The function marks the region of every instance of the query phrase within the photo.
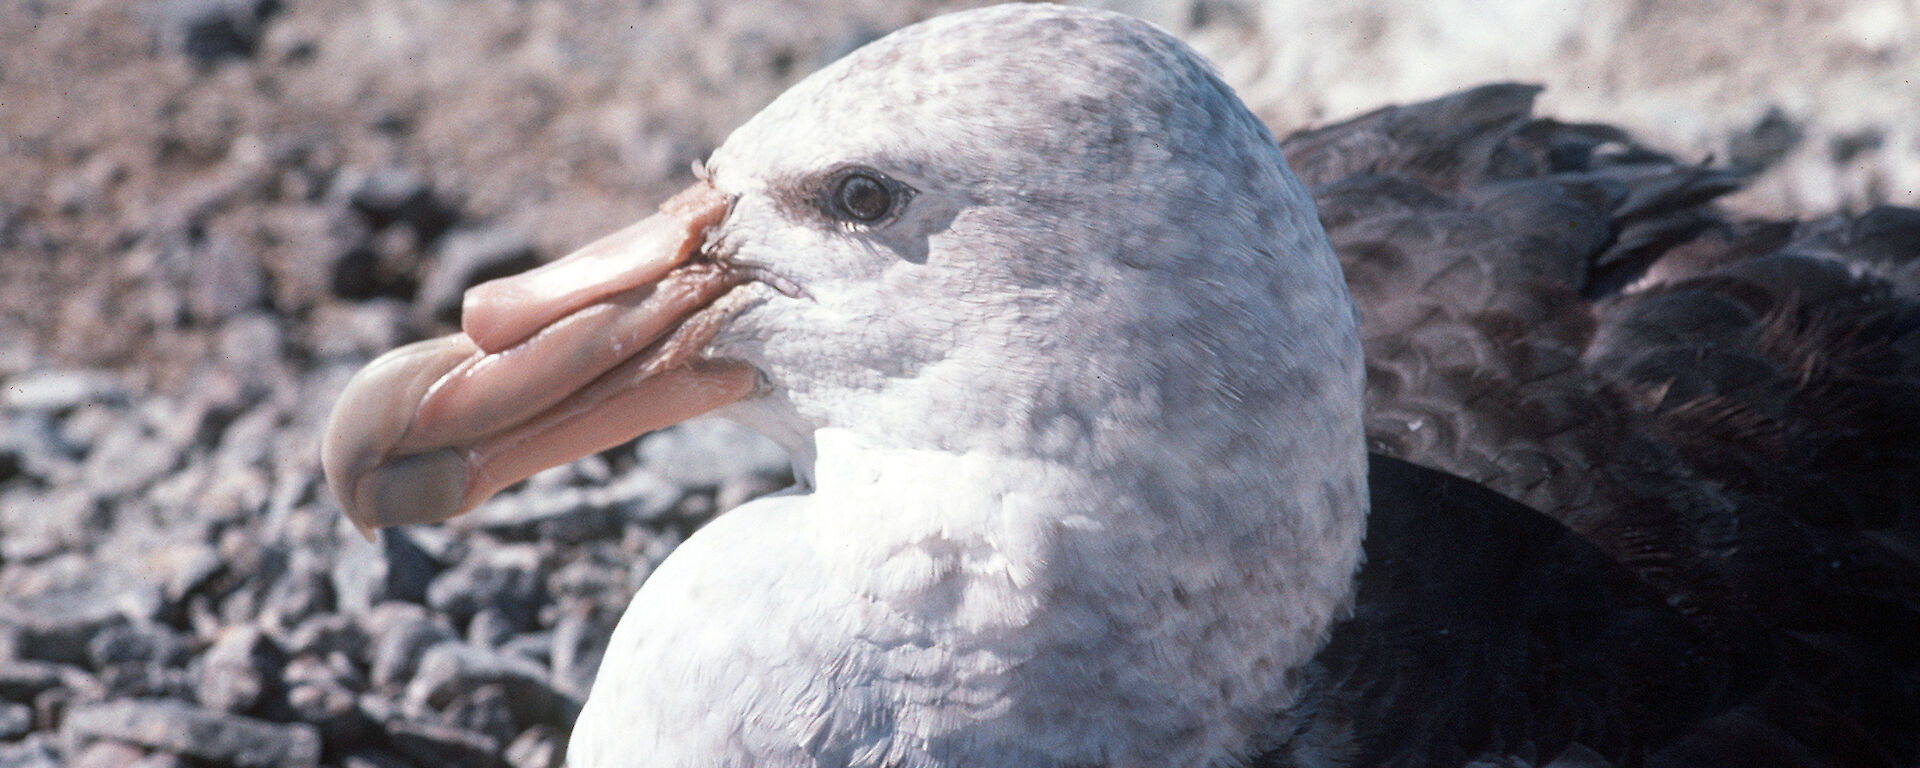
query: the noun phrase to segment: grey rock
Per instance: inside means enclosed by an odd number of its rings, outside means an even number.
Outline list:
[[[15,651],[23,657],[80,666],[87,663],[88,640],[109,626],[151,619],[162,606],[158,586],[114,568],[85,563],[91,572],[69,572],[66,562],[41,568],[34,579],[7,579],[5,590],[21,597],[0,600],[0,625],[13,626],[17,644]]]
[[[551,679],[556,689],[574,698],[584,700],[602,662],[612,630],[618,616],[610,606],[581,605],[563,612],[554,627],[552,644]]]
[[[318,656],[312,654],[294,658],[285,669],[285,679],[288,684],[318,684],[356,694],[366,691],[369,686],[368,678],[354,661],[342,655]]]
[[[76,703],[88,703],[101,700],[106,695],[100,681],[77,667],[62,665],[52,665],[59,679],[58,684],[34,691],[30,699],[14,702],[31,707],[35,730],[49,730],[57,727],[69,707]],[[27,691],[14,691],[21,694]]]
[[[416,275],[421,254],[419,239],[411,229],[392,227],[382,230],[369,230],[366,239],[339,253],[332,261],[329,288],[332,296],[350,300],[363,300],[380,298],[411,299],[417,290]]]
[[[184,669],[155,664],[135,662],[109,665],[99,669],[98,680],[104,697],[109,699],[132,698],[149,698],[193,701],[196,695],[195,679]]]
[[[0,702],[0,742],[9,742],[17,740],[26,735],[32,730],[34,720],[32,707],[26,705],[10,702]]]
[[[323,549],[331,549],[346,529],[341,517],[330,508],[323,510],[310,503],[314,493],[326,493],[324,479],[307,468],[296,466],[301,460],[286,458],[290,456],[305,457],[312,448],[312,441],[288,440],[293,435],[283,434],[276,442],[276,450],[280,457],[272,490],[261,527],[268,534],[287,542],[296,544],[314,554]]]
[[[374,749],[361,749],[344,755],[340,761],[341,768],[415,768],[415,764],[399,756],[387,751]]]
[[[203,63],[211,63],[226,59],[250,57],[256,49],[268,19],[279,7],[277,0],[171,0],[156,4],[157,37],[164,48]]]
[[[263,609],[261,619],[271,626],[286,628],[294,627],[309,617],[333,610],[334,604],[334,593],[331,579],[327,573],[314,568],[302,567],[290,570],[277,580],[269,591]]]
[[[1728,164],[1757,172],[1773,166],[1788,155],[1805,137],[1805,130],[1777,105],[1770,105],[1760,119],[1746,129],[1728,137]]]
[[[535,725],[520,733],[508,746],[505,753],[505,759],[512,768],[561,768],[564,761],[564,745],[558,729],[547,725]]]
[[[221,588],[209,590],[209,597],[218,596],[217,635],[226,628],[250,623],[258,616],[265,592],[284,569],[284,548],[262,544],[259,531],[249,526],[235,525],[225,528],[215,546],[227,568]]]
[[[258,616],[263,607],[263,586],[258,579],[250,579],[240,584],[239,588],[227,594],[220,602],[216,633],[227,628],[248,623]]]
[[[127,768],[144,757],[144,751],[131,745],[114,741],[95,741],[80,749],[69,759],[68,768]]]
[[[419,242],[431,242],[445,232],[458,220],[457,205],[441,196],[424,176],[405,168],[348,169],[338,176],[328,195],[343,200],[375,229],[383,229],[398,224],[405,225],[413,231]]]
[[[424,603],[428,587],[441,568],[439,560],[419,544],[416,536],[401,530],[389,530],[381,536],[381,554],[386,567],[383,585],[384,599]]]
[[[601,485],[613,480],[616,474],[611,464],[603,454],[594,454],[538,473],[529,479],[529,485],[539,485],[546,481],[550,480],[557,484],[570,484]]]
[[[477,550],[458,566],[439,575],[427,588],[427,602],[429,606],[448,615],[456,625],[465,625],[480,609],[491,608],[500,611],[516,627],[533,627],[536,612],[545,595],[544,582],[538,572],[539,552],[530,546],[508,545]]]
[[[382,602],[355,616],[358,623],[376,641],[385,633],[405,623],[413,621],[434,618],[433,614],[425,606],[415,603],[389,600]]]
[[[0,437],[0,483],[4,483],[24,474],[27,463],[23,449],[14,442]],[[7,431],[6,415],[0,413],[0,434]]]
[[[316,309],[314,318],[308,325],[313,334],[306,342],[318,357],[365,361],[401,344],[411,337],[418,335],[408,303],[389,297],[377,297],[351,304],[332,302],[324,303]]]
[[[177,755],[166,752],[155,752],[132,764],[129,768],[193,768],[186,760]]]
[[[738,425],[720,419],[709,418],[694,420],[650,434],[639,442],[637,452],[641,466],[661,473],[670,480],[682,486],[717,487],[732,478],[744,475],[778,477],[791,476],[791,466],[784,450],[767,438]]]
[[[34,734],[16,743],[0,744],[0,768],[61,768],[60,754],[43,734]]]
[[[130,402],[86,402],[65,411],[58,426],[63,440],[82,452],[90,451],[108,432],[122,428],[134,419]]]
[[[420,659],[430,648],[455,641],[458,636],[443,623],[424,617],[397,622],[386,628],[373,628],[376,636],[370,673],[373,684],[383,686],[401,683],[413,677]]]
[[[260,262],[234,238],[216,232],[192,249],[187,290],[187,307],[192,316],[204,322],[216,322],[262,307],[266,301],[266,276]]]
[[[365,742],[375,730],[374,725],[361,711],[358,705],[358,689],[365,686],[354,671],[340,669],[311,657],[295,658],[287,669],[288,705],[295,717],[317,727],[325,744],[332,750],[337,752]]]
[[[543,666],[549,665],[552,657],[553,635],[550,630],[518,634],[498,646],[498,651],[504,655],[515,656],[526,659]]]
[[[486,281],[522,272],[538,265],[539,261],[532,238],[519,228],[497,225],[488,227],[455,229],[447,233],[441,240],[416,298],[416,306],[423,315],[440,321],[455,322],[459,319],[463,295],[468,288]]]
[[[504,687],[499,685],[483,685],[454,700],[443,713],[447,724],[470,731],[485,734],[499,744],[509,743],[515,738],[521,727]]]
[[[775,476],[752,474],[730,478],[719,487],[714,497],[714,505],[716,510],[723,513],[761,496],[792,486],[793,477],[785,475]]]
[[[342,171],[330,192],[332,196],[344,200],[360,214],[374,220],[376,226],[385,226],[405,219],[408,209],[427,204],[432,196],[431,186],[425,177],[410,170],[399,168],[372,169],[350,168]]]
[[[254,312],[220,328],[216,341],[219,357],[198,363],[189,376],[180,400],[166,400],[182,412],[191,413],[179,427],[189,428],[196,438],[204,431],[216,431],[219,425],[258,400],[276,382],[252,380],[244,368],[230,359],[230,355],[238,354],[249,360],[275,357],[281,352],[273,335],[279,331],[263,331],[256,329],[263,317],[272,324],[276,318],[264,312]],[[265,349],[245,349],[240,347],[255,343],[270,343],[276,346]]]
[[[28,372],[10,377],[0,387],[0,402],[9,408],[27,411],[64,412],[83,406],[111,406],[125,404],[130,391],[115,376],[101,371],[64,369],[48,369]]]
[[[346,542],[340,550],[337,564],[330,572],[340,611],[355,615],[362,614],[378,603],[394,600],[418,603],[424,602],[428,585],[440,569],[440,564],[430,555],[403,529],[388,529],[380,532],[378,545],[364,545],[356,541]]]
[[[342,677],[332,673],[321,660],[302,657],[293,661],[286,671],[288,690],[288,701],[292,701],[295,715],[308,722],[323,722],[325,717],[357,708],[357,694]]]
[[[88,661],[96,671],[109,666],[136,663],[170,666],[181,666],[188,660],[190,653],[188,638],[172,628],[160,624],[145,623],[136,625],[118,625],[107,627],[90,639],[87,644]]]
[[[27,333],[8,333],[0,336],[0,378],[7,378],[42,367],[34,345],[26,337]],[[4,212],[0,212],[0,243],[5,243],[7,239],[8,225],[12,223]]]
[[[547,679],[547,671],[535,662],[468,644],[450,643],[436,646],[428,651],[405,691],[405,704],[416,709],[444,710],[460,699],[485,686],[499,686],[512,704],[516,721],[521,723],[568,722],[577,711],[578,703],[553,689]]]
[[[205,587],[224,571],[226,564],[212,545],[199,541],[188,540],[171,544],[146,562],[147,566],[160,574],[165,598],[170,603],[179,603]]]
[[[269,208],[260,219],[265,235],[276,246],[264,254],[263,262],[271,278],[272,300],[276,308],[295,312],[311,308],[317,312],[304,323],[295,324],[291,329],[298,343],[310,346],[334,333],[338,326],[326,312],[339,260],[369,239],[370,228],[363,219],[352,211],[344,200],[302,200]],[[288,177],[308,181],[306,175],[294,173]],[[316,188],[324,183],[314,178]]]
[[[49,662],[14,660],[0,660],[0,700],[23,704],[30,703],[44,691],[60,686],[65,678],[62,666]]]
[[[206,488],[215,481],[217,470],[208,462],[193,457],[186,460],[180,470],[166,474],[147,487],[137,500],[144,505],[150,505],[156,509],[159,519],[171,522],[212,522],[214,516],[202,514],[201,498]],[[190,540],[176,540],[175,544],[187,544]],[[176,599],[171,592],[168,599]]]
[[[274,438],[281,428],[282,413],[273,403],[262,403],[238,415],[220,433],[219,443],[212,463],[223,470],[229,472],[245,467],[257,467],[268,464],[273,456]],[[257,498],[264,498],[266,492],[262,490],[253,495]],[[253,511],[259,507],[255,503]]]
[[[282,553],[279,548],[268,547],[262,543],[260,533],[245,525],[233,525],[224,529],[218,536],[216,543],[217,554],[234,576],[241,578],[250,578],[263,571],[271,572],[278,567],[277,562],[282,560]]]
[[[57,687],[43,692],[36,697],[33,705],[35,730],[53,730],[61,727],[70,709],[77,703],[80,698],[73,689],[65,687]]]
[[[75,481],[63,487],[39,488],[24,483],[0,490],[0,561],[19,564],[32,568],[71,549],[104,525],[107,507],[97,495],[77,481],[77,476]],[[0,592],[23,593],[37,590],[14,588]],[[9,574],[9,581],[18,578],[18,574]],[[74,474],[78,474],[78,464],[74,464]]]
[[[0,408],[0,465],[0,481],[20,476],[26,476],[48,484],[69,481],[77,477],[82,449],[67,439],[55,415],[45,411],[20,408]],[[0,384],[0,396],[14,391]]]
[[[366,631],[351,617],[336,612],[311,616],[288,634],[285,645],[288,653],[294,656],[314,656],[323,657],[338,655],[364,664],[369,661],[372,640]]]
[[[210,709],[233,713],[247,713],[269,708],[281,691],[282,673],[287,661],[284,651],[256,627],[236,627],[220,637],[209,650],[196,661],[199,702]]]
[[[636,557],[616,544],[596,543],[583,547],[580,556],[555,570],[548,578],[548,589],[555,601],[563,605],[577,602],[594,604],[625,605],[633,594],[628,572],[636,566]]]
[[[484,768],[498,765],[497,756],[501,746],[493,739],[485,735],[446,725],[403,721],[388,724],[387,742],[393,750],[421,765]]]
[[[414,526],[406,529],[406,535],[409,541],[425,553],[435,563],[443,566],[457,563],[463,559],[470,548],[469,543],[471,537],[459,534],[449,526]]]
[[[479,610],[469,622],[466,635],[467,642],[474,645],[491,648],[497,648],[506,642],[522,629],[505,612],[490,606]]]
[[[98,497],[111,499],[127,495],[144,488],[181,461],[182,455],[151,434],[145,426],[134,420],[126,420],[116,428],[104,435],[92,448],[83,466],[83,478],[87,488]]]
[[[514,540],[539,540],[562,544],[575,544],[615,537],[627,519],[652,520],[669,511],[684,493],[681,488],[657,473],[636,470],[602,484],[529,487],[496,498],[464,517],[461,524]]]
[[[720,511],[715,499],[715,495],[712,489],[696,489],[682,497],[674,506],[672,514],[682,520],[699,521],[710,519]]]
[[[316,728],[303,723],[277,724],[243,716],[197,708],[178,703],[128,700],[78,706],[68,714],[61,728],[62,739],[73,745],[104,738],[166,751],[235,768],[312,768],[318,765],[322,744]]]
[[[397,701],[388,690],[378,690],[365,693],[359,696],[356,703],[362,715],[371,722],[382,725],[405,720],[411,715],[415,716],[424,714],[405,712],[401,702]]]
[[[268,377],[280,372],[285,356],[285,320],[259,308],[243,306],[223,317],[227,319],[220,329],[216,340],[220,366],[241,376],[244,383],[264,387],[273,383]],[[258,266],[248,265],[256,271]]]

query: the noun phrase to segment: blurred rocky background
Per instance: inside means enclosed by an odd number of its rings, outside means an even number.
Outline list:
[[[691,179],[688,165],[792,81],[893,28],[967,3],[507,0],[0,0],[0,766],[552,766],[625,600],[673,545],[711,515],[792,480],[778,449],[723,422],[689,424],[544,474],[452,525],[389,532],[371,546],[347,528],[318,474],[317,429],[347,376],[385,348],[454,328],[464,287],[541,262],[643,214]],[[1754,183],[1728,204],[1746,215],[1792,218],[1920,201],[1920,0],[1571,0],[1551,2],[1232,0],[1116,0],[1106,5],[1160,22],[1202,48],[1278,133],[1496,78],[1544,83],[1543,112],[1615,123],[1686,158],[1752,170]]]

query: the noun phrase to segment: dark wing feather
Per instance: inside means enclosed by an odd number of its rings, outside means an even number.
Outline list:
[[[1727,704],[1728,659],[1713,651],[1706,633],[1666,606],[1662,597],[1570,530],[1524,506],[1460,478],[1375,454],[1369,471],[1374,509],[1354,617],[1341,625],[1309,671],[1304,699],[1285,750],[1256,765],[1337,764],[1360,766],[1462,765],[1490,754],[1541,762],[1570,753],[1619,760],[1679,736],[1682,727]]]
[[[1316,197],[1362,313],[1368,369],[1368,436],[1373,450],[1473,480],[1572,529],[1683,616],[1700,636],[1681,644],[1705,663],[1705,708],[1665,735],[1604,730],[1583,752],[1626,763],[1910,765],[1920,758],[1920,341],[1920,212],[1891,207],[1809,223],[1731,221],[1710,202],[1739,184],[1737,173],[1685,164],[1636,144],[1618,129],[1533,118],[1530,86],[1491,85],[1420,105],[1389,108],[1289,138],[1282,146]],[[1484,742],[1490,754],[1529,762],[1553,759],[1552,727]],[[1421,706],[1420,685],[1390,685],[1355,672],[1338,685],[1396,693],[1394,706]],[[1421,512],[1377,507],[1368,550],[1393,547],[1394,515]],[[1432,577],[1471,578],[1456,566],[1433,566]],[[1538,723],[1560,723],[1565,713],[1540,709]],[[1560,706],[1551,695],[1527,697],[1541,707]]]

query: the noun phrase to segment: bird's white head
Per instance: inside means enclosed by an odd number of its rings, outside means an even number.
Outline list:
[[[950,450],[1092,451],[1093,425],[1059,423],[1060,414],[1092,409],[1116,419],[1135,404],[1160,417],[1218,405],[1249,419],[1244,403],[1356,397],[1358,352],[1343,284],[1306,192],[1286,168],[1271,135],[1195,52],[1144,22],[1109,13],[1043,6],[1006,6],[936,18],[862,48],[798,84],[735,133],[708,163],[714,186],[734,203],[716,232],[716,256],[773,278],[731,296],[742,308],[713,346],[716,355],[749,361],[768,376],[768,395],[731,410],[806,457],[808,434],[821,427],[847,427],[885,444]],[[1254,417],[1262,426],[1289,429],[1283,407]]]
[[[736,605],[621,630],[588,712],[601,727],[620,715],[672,718],[673,702],[606,704],[610,687],[633,697],[706,694],[735,701],[690,703],[722,729],[680,727],[684,764],[1202,765],[1242,755],[1293,694],[1289,675],[1316,651],[1349,598],[1365,513],[1360,352],[1352,306],[1309,196],[1287,168],[1272,136],[1198,55],[1157,27],[1115,13],[1025,4],[953,14],[898,31],[806,78],[736,132],[704,166],[704,179],[649,219],[540,270],[474,289],[460,334],[398,350],[369,366],[341,399],[325,450],[330,479],[351,516],[364,527],[447,518],[532,471],[715,408],[785,444],[813,497],[770,504],[694,537],[642,591],[634,610],[708,611],[719,583],[739,583]],[[731,611],[743,632],[786,634],[778,644],[715,642],[710,622]],[[769,524],[812,526],[778,535],[819,562],[753,548]],[[699,570],[752,551],[759,579]],[[798,567],[816,579],[779,606],[752,594],[794,587]],[[724,664],[774,661],[761,671],[707,671],[678,652]],[[674,627],[709,622],[696,651],[676,646]],[[609,681],[609,675],[672,676],[672,686]],[[863,543],[809,537],[823,530],[872,539]],[[898,647],[872,639],[884,623]]]

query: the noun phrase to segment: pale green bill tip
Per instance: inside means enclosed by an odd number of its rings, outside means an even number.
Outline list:
[[[393,457],[370,469],[360,480],[359,494],[365,506],[355,521],[365,527],[378,527],[439,522],[461,513],[469,481],[468,465],[463,451],[451,447],[412,455]]]

